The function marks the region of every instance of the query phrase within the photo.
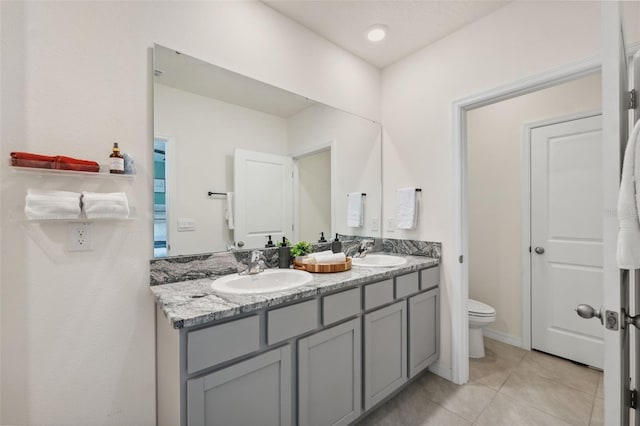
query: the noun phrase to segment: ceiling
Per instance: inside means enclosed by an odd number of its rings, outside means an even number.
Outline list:
[[[265,4],[377,67],[383,68],[438,40],[508,4],[512,0],[262,0]],[[374,44],[366,39],[367,29],[375,24],[385,24],[389,30],[386,39]]]

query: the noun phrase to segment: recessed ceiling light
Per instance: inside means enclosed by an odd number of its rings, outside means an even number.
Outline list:
[[[380,42],[386,37],[388,29],[385,25],[377,24],[372,26],[368,29],[367,36],[368,40],[372,42]]]

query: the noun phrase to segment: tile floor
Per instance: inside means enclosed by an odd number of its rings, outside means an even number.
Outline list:
[[[459,386],[430,373],[426,373],[389,401],[362,420],[358,426],[455,426],[459,425],[506,426],[548,426],[563,425],[588,426],[603,425],[603,409],[602,372],[574,364],[568,361],[538,352],[531,352],[493,340],[485,338],[486,357],[480,360],[470,359],[470,381],[465,385]]]

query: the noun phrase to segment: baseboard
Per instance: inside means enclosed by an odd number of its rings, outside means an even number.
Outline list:
[[[503,343],[522,348],[523,346],[522,338],[520,337],[513,336],[503,332],[490,329],[491,328],[484,328],[483,331],[483,335],[494,340],[496,340]]]
[[[434,374],[443,378],[449,381],[452,381],[452,369],[450,368],[445,368],[441,367],[439,362],[435,362],[435,363],[428,367],[428,370]]]

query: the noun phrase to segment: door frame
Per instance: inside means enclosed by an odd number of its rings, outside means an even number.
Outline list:
[[[443,261],[452,264],[452,283],[448,287],[451,294],[451,313],[452,359],[451,380],[457,384],[467,383],[469,376],[468,345],[468,314],[467,310],[468,288],[468,262],[463,261],[468,258],[467,179],[467,112],[485,106],[567,82],[601,71],[602,65],[602,57],[598,55],[565,65],[484,91],[460,98],[452,102],[453,147],[452,152],[452,193],[459,195],[453,197],[453,222],[451,230],[453,238],[453,248],[448,256],[443,257]],[[640,48],[640,41],[627,46],[626,51],[627,55],[631,55]]]
[[[335,233],[336,228],[335,205],[335,200],[337,180],[336,175],[336,163],[337,159],[336,150],[336,140],[332,138],[327,141],[319,144],[308,147],[289,155],[293,158],[293,192],[292,196],[293,210],[293,220],[294,228],[292,241],[299,241],[299,198],[298,194],[299,188],[299,178],[298,159],[324,151],[329,150],[330,154],[330,187],[331,193],[330,198],[331,220],[331,227],[330,234],[324,238],[327,238],[329,242]]]
[[[563,115],[547,119],[528,122],[522,125],[521,150],[521,273],[521,337],[521,347],[527,350],[531,350],[532,341],[531,332],[532,317],[531,302],[531,254],[530,250],[531,244],[531,154],[531,133],[534,129],[538,128],[602,115],[601,109]]]
[[[176,172],[175,168],[176,150],[176,137],[163,134],[154,134],[154,139],[162,139],[165,143],[165,201],[166,231],[167,255],[171,257],[171,234],[172,236],[171,226],[173,215],[171,209],[175,208],[175,204]],[[152,193],[154,192],[153,187],[153,179],[152,182]]]

